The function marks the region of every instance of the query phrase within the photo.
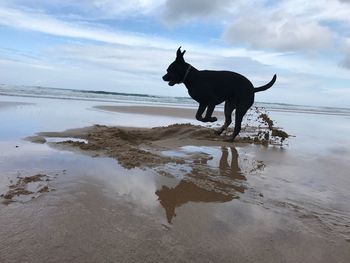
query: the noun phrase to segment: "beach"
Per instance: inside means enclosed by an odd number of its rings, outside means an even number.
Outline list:
[[[321,111],[292,110],[288,108],[263,109],[277,128],[290,134],[288,138],[267,143],[262,140],[263,134],[257,139],[247,140],[246,135],[268,130],[267,124],[262,122],[255,108],[246,116],[244,132],[235,142],[228,142],[229,133],[220,137],[214,134],[224,121],[221,107],[213,114],[218,117],[218,123],[204,124],[195,120],[195,106],[188,104],[135,101],[111,101],[76,98],[72,99],[0,95],[0,116],[2,123],[0,133],[0,225],[0,262],[240,262],[349,262],[350,258],[350,165],[348,161],[350,157],[350,114],[325,109]]]

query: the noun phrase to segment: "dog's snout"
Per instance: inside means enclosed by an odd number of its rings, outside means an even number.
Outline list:
[[[166,74],[161,78],[165,81],[169,81],[169,74]]]

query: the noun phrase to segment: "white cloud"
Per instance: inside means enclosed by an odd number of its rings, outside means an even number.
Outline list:
[[[89,0],[78,2],[65,0],[59,1],[55,0],[51,1],[16,0],[12,1],[4,0],[7,5],[12,2],[17,3],[23,6],[28,5],[40,6],[44,8],[48,5],[55,6],[64,6],[75,7],[70,11],[89,10],[90,17],[86,12],[78,15],[83,15],[84,23],[76,21],[70,23],[61,21],[41,13],[30,11],[23,12],[18,9],[4,8],[0,11],[0,24],[15,26],[47,33],[120,44],[158,46],[170,46],[176,48],[165,39],[147,36],[146,38],[140,34],[125,33],[107,29],[93,24],[87,25],[85,20],[92,21],[99,12],[102,16],[129,17],[134,17],[141,14],[151,16],[157,19],[163,17],[166,23],[178,24],[191,22],[195,19],[209,18],[223,25],[223,33],[224,39],[235,46],[244,46],[256,49],[266,49],[278,51],[307,51],[329,47],[334,42],[332,29],[320,23],[326,20],[337,20],[350,23],[350,5],[336,0],[321,0],[317,1],[289,0],[279,1],[267,6],[265,1],[258,2],[249,0],[165,0],[156,1],[152,0],[123,0],[119,1],[107,0]],[[338,36],[338,42],[342,41],[343,36]]]
[[[328,29],[314,22],[305,22],[292,17],[289,17],[285,14],[274,13],[270,15],[258,13],[254,13],[249,16],[245,15],[241,16],[237,19],[229,26],[225,29],[223,36],[229,42],[235,44],[242,44],[255,49],[271,49],[281,51],[312,50],[326,48],[330,46],[332,34]]]
[[[169,50],[158,48],[133,47],[120,45],[71,43],[63,45],[49,47],[42,51],[42,57],[35,60],[26,59],[18,55],[15,60],[0,60],[1,68],[0,72],[3,77],[2,82],[7,80],[17,84],[25,84],[39,81],[40,85],[65,88],[92,89],[110,90],[122,92],[131,92],[175,96],[187,96],[186,89],[182,86],[177,86],[171,89],[160,79],[165,73],[168,66],[175,57],[176,50]],[[239,72],[246,75],[259,85],[268,81],[277,70],[246,57],[224,57],[219,55],[199,53],[189,49],[185,57],[188,62],[199,69],[225,69]],[[13,78],[14,68],[20,77]],[[46,67],[51,64],[51,68]]]
[[[201,53],[228,56],[242,56],[255,57],[266,53],[263,52],[232,48],[225,48],[202,45],[194,44],[189,42],[173,40],[152,35],[138,34],[130,32],[109,29],[98,24],[87,23],[82,21],[67,22],[45,14],[41,12],[36,12],[32,10],[19,10],[11,8],[0,7],[0,25],[18,28],[22,30],[30,30],[43,33],[70,38],[84,39],[89,40],[112,44],[123,45],[130,47],[150,47],[175,51],[180,44],[186,49]]]
[[[187,22],[197,18],[206,18],[214,16],[219,16],[229,12],[231,10],[235,0],[167,0],[165,3],[163,17],[166,23],[174,24],[175,23]]]
[[[345,59],[341,61],[341,65],[345,67],[346,68],[350,69],[350,53],[346,55]]]
[[[51,56],[56,57],[58,61],[68,61],[81,67],[90,67],[97,68],[100,70],[111,70],[119,72],[124,72],[132,74],[153,76],[158,75],[159,78],[170,62],[176,51],[172,51],[158,48],[135,47],[119,45],[89,45],[69,44],[71,45],[56,46],[48,50]]]
[[[322,0],[318,1],[288,0],[272,2],[267,1],[237,0],[209,1],[211,0],[169,0],[165,3],[163,16],[166,23],[181,24],[193,23],[193,20],[200,20],[209,18],[223,25],[223,38],[230,44],[236,47],[241,46],[249,47],[256,50],[295,51],[315,51],[332,47],[335,40],[333,29],[323,24],[324,20],[337,19],[342,22],[349,21],[350,5],[344,8],[340,7],[345,4],[340,3],[336,0],[330,1]]]
[[[337,0],[319,0],[315,1],[295,0],[288,0],[281,2],[279,8],[283,10],[287,11],[294,16],[301,17],[306,20],[322,22],[323,21],[338,21],[350,25],[350,9],[349,0],[345,0],[341,1]]]
[[[350,69],[350,38],[348,38],[345,42],[344,46],[343,50],[344,48],[344,57],[340,63],[340,65],[344,67],[345,68]]]
[[[97,41],[111,44],[124,45],[130,47],[150,47],[169,50],[175,54],[175,51],[178,47],[180,41],[172,40],[165,38],[122,31],[110,30],[98,24],[85,23],[77,21],[75,22],[66,22],[48,15],[30,10],[18,10],[10,8],[0,8],[0,24],[25,30],[30,30],[43,33],[59,36]],[[218,47],[210,47],[184,42],[181,41],[181,45],[186,49],[207,54],[221,54],[225,56],[239,55],[240,56],[250,56],[254,57],[262,52],[250,51],[246,51],[242,49],[235,49],[231,48],[227,49]]]
[[[160,0],[156,1],[152,0],[117,0],[119,1],[111,0],[91,0],[93,6],[97,7],[106,14],[110,15],[125,16],[135,16],[141,14],[148,14],[152,12],[163,4],[165,0]]]
[[[114,31],[109,30],[98,25],[75,22],[66,22],[41,13],[29,11],[25,12],[10,8],[0,8],[0,24],[12,27],[29,30],[60,36],[98,41],[110,43],[134,46],[146,46],[169,47],[176,48],[171,41],[162,38],[147,36],[146,38],[144,35],[113,30]]]
[[[146,15],[153,12],[160,6],[164,4],[165,0],[117,0],[119,1],[111,0],[84,0],[80,1],[62,0],[49,0],[51,1],[43,0],[2,0],[2,4],[11,7],[30,7],[34,9],[50,11],[50,10],[61,9],[72,13],[66,15],[83,15],[88,20],[94,20],[97,18],[130,17],[128,16],[134,17],[142,14]]]

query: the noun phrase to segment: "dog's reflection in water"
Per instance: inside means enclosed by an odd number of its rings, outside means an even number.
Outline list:
[[[172,219],[176,216],[175,209],[189,202],[212,202],[221,203],[230,201],[238,197],[236,192],[243,193],[245,189],[242,183],[246,178],[239,167],[238,154],[236,149],[230,146],[231,156],[231,163],[228,162],[229,152],[228,147],[222,147],[222,153],[219,164],[219,168],[218,170],[205,164],[204,165],[197,165],[193,168],[191,173],[186,175],[187,179],[183,180],[175,187],[171,188],[164,186],[159,190],[155,191],[160,203],[165,209],[168,223],[171,223]],[[196,183],[197,179],[200,183]],[[205,187],[206,184],[209,187]]]

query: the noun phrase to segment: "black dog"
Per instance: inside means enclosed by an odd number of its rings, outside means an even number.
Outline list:
[[[239,133],[241,129],[241,124],[243,117],[254,102],[254,93],[266,90],[272,86],[276,80],[276,75],[274,75],[272,80],[267,84],[263,86],[255,88],[247,78],[237,73],[228,71],[212,71],[206,70],[200,71],[184,61],[183,57],[186,51],[181,52],[180,47],[177,52],[175,61],[168,66],[167,73],[163,76],[163,80],[168,82],[170,86],[177,84],[184,83],[188,90],[190,96],[200,104],[196,114],[196,119],[203,122],[214,122],[218,119],[212,116],[215,106],[225,101],[224,111],[225,117],[225,123],[216,134],[221,134],[231,124],[232,120],[231,116],[234,109],[236,109],[235,120],[235,126],[233,135],[231,139],[233,141]],[[204,119],[202,116],[206,108],[207,109]]]

